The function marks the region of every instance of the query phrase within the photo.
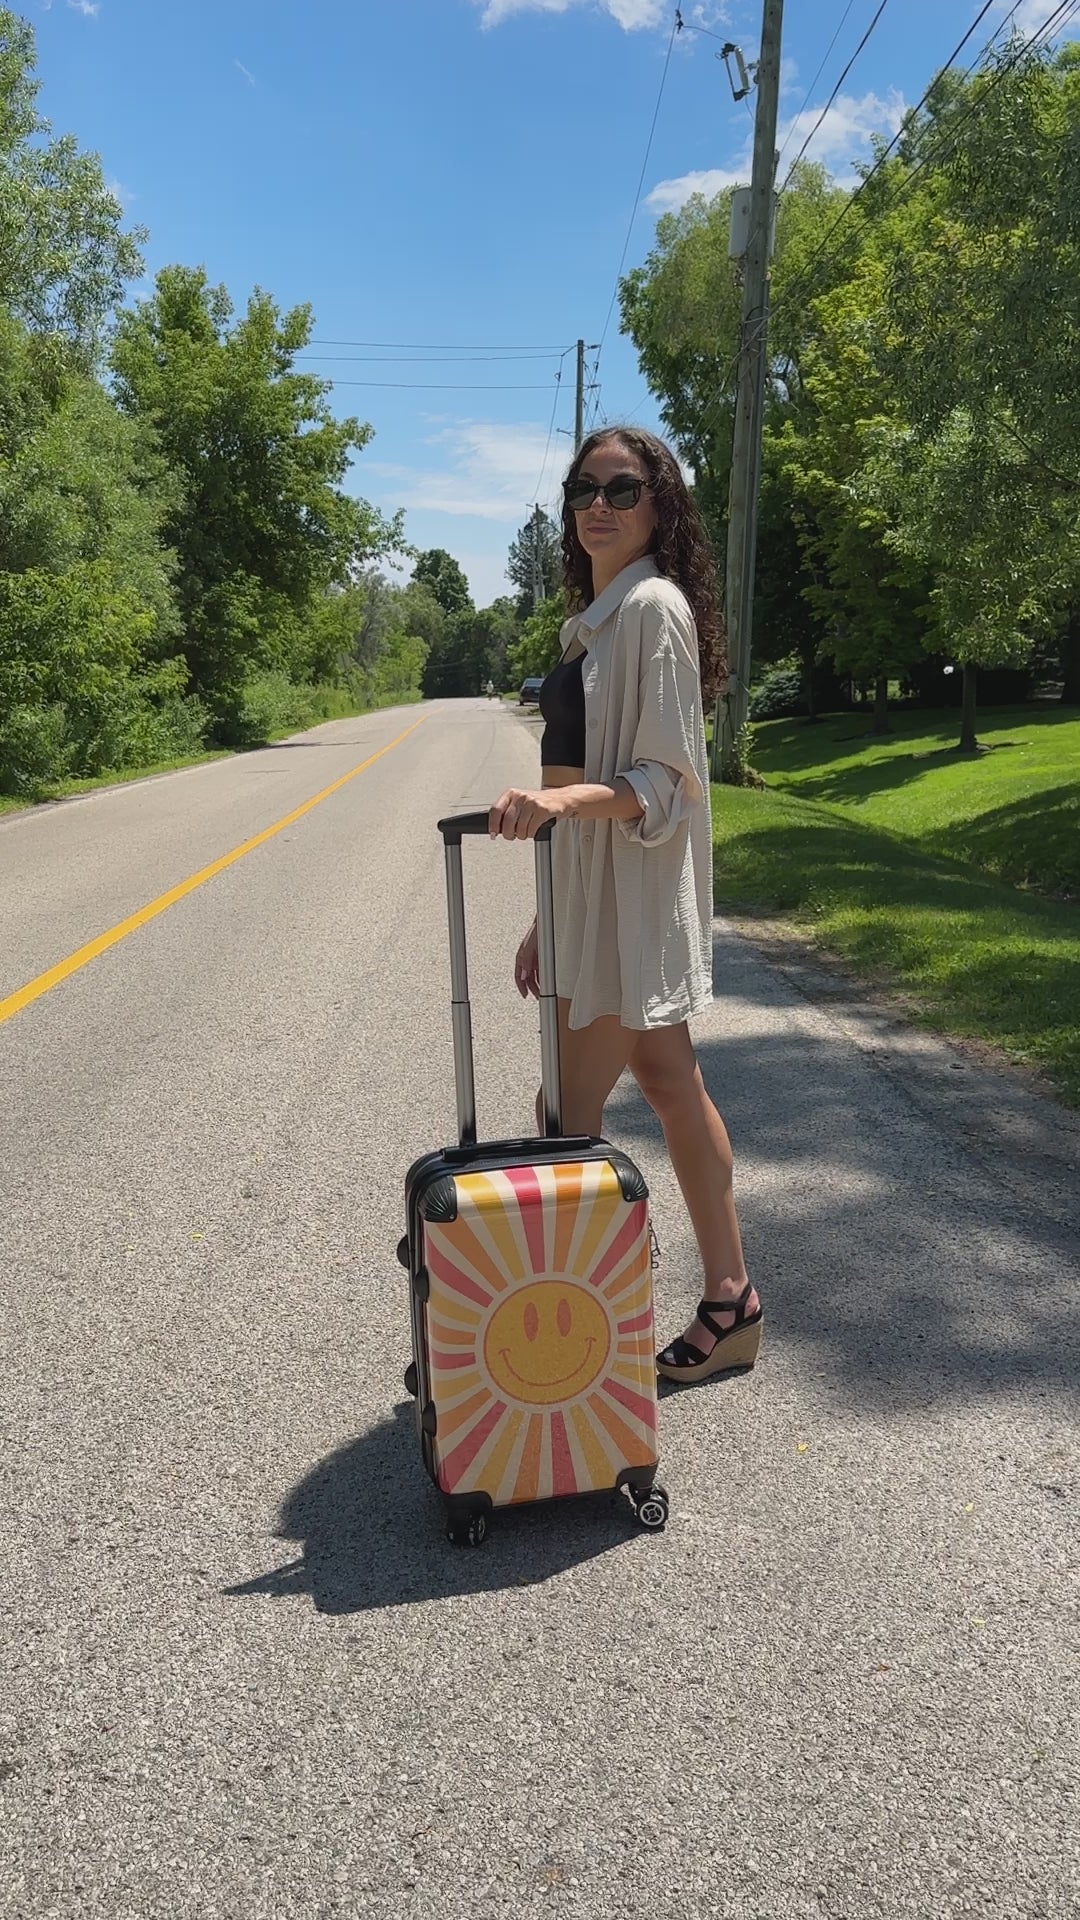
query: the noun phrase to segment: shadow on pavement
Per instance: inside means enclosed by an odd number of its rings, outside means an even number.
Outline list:
[[[834,1391],[877,1409],[963,1404],[990,1395],[1073,1396],[1080,1373],[1080,1325],[1076,1312],[1080,1240],[1065,1211],[1065,1172],[1053,1184],[1056,1208],[1038,1206],[1004,1154],[984,1161],[968,1139],[932,1125],[897,1083],[831,1037],[786,1031],[700,1042],[697,1051],[705,1083],[730,1129],[736,1160],[736,1192],[748,1265],[765,1301],[769,1346],[791,1342],[806,1367]],[[657,1307],[660,1336],[698,1299],[700,1266],[682,1207],[656,1222],[662,1250]],[[634,1088],[624,1082],[609,1108],[608,1132],[647,1167],[664,1152],[657,1122]],[[742,1001],[748,982],[740,975],[735,991]]]
[[[498,1511],[484,1546],[477,1550],[455,1547],[446,1540],[443,1504],[423,1471],[415,1432],[413,1404],[409,1401],[396,1406],[391,1417],[321,1461],[287,1497],[276,1529],[281,1538],[302,1543],[299,1557],[274,1570],[223,1590],[230,1597],[269,1595],[280,1598],[310,1595],[318,1612],[342,1614],[535,1585],[617,1548],[647,1552],[654,1542],[637,1530],[622,1500],[602,1495],[545,1506]]]

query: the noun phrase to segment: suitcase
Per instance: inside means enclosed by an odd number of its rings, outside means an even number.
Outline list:
[[[630,1158],[601,1138],[562,1136],[550,824],[535,840],[544,1137],[478,1143],[462,873],[462,837],[488,832],[487,812],[443,819],[451,956],[452,1012],[459,1143],[416,1160],[405,1181],[407,1230],[397,1252],[410,1277],[413,1359],[404,1381],[414,1400],[423,1463],[446,1501],[449,1540],[479,1547],[495,1508],[598,1491],[622,1492],[638,1525],[657,1532],[667,1523],[668,1495],[657,1483],[657,1385],[654,1351],[652,1247],[646,1182]]]

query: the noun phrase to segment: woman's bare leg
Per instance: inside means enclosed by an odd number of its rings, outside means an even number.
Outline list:
[[[560,998],[558,1002],[563,1131],[567,1134],[599,1135],[602,1131],[603,1112],[606,1101],[628,1063],[632,1047],[638,1035],[622,1027],[616,1016],[606,1016],[577,1031],[569,1028],[569,1001]],[[536,1106],[538,1132],[543,1133],[542,1095],[538,1093]]]
[[[748,1284],[733,1195],[731,1147],[726,1129],[705,1088],[686,1025],[679,1025],[628,1036],[633,1043],[629,1063],[638,1085],[660,1120],[671,1161],[689,1212],[703,1262],[705,1278],[704,1296],[710,1303],[733,1302],[731,1313],[717,1312],[716,1318],[723,1329],[735,1322],[734,1304]],[[696,1319],[683,1336],[706,1356],[711,1352],[717,1337]],[[759,1302],[753,1290],[744,1306],[747,1313],[756,1313]]]

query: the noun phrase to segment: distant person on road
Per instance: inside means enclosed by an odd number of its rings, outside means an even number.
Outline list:
[[[493,681],[489,677],[485,684],[485,694],[489,699],[494,696],[495,690]]]
[[[703,709],[726,673],[709,542],[676,460],[663,441],[635,428],[605,428],[584,440],[563,486],[563,564],[569,616],[561,632],[561,658],[542,685],[541,789],[508,790],[491,811],[491,834],[512,840],[532,838],[543,823],[553,819],[558,1003],[565,1132],[601,1135],[605,1102],[627,1066],[657,1114],[695,1232],[704,1268],[705,1290],[692,1325],[657,1356],[659,1374],[684,1383],[754,1366],[764,1325],[760,1303],[745,1269],[732,1188],[732,1154],[726,1129],[704,1086],[686,1022],[712,1000],[712,839]],[[517,950],[516,981],[522,996],[539,994],[536,922]]]

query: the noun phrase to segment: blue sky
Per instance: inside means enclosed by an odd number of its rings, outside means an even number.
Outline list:
[[[449,548],[465,567],[479,605],[503,592],[505,553],[533,498],[552,499],[568,455],[573,415],[573,351],[573,341],[601,342],[663,71],[674,11],[664,0],[265,0],[23,0],[38,37],[42,112],[99,154],[131,217],[149,228],[148,272],[173,261],[202,265],[241,302],[257,283],[285,305],[310,301],[317,319],[310,367],[335,380],[334,407],[373,423],[376,438],[355,463],[351,485],[386,509],[405,506],[410,541]],[[715,38],[687,31],[675,42],[641,199],[630,232],[627,266],[645,258],[659,210],[745,173],[752,125],[746,103],[733,103]],[[976,0],[891,0],[810,150],[842,178],[923,88],[979,12]],[[801,120],[796,119],[848,0],[787,0],[780,142],[793,156],[877,9],[877,0],[854,0]],[[657,424],[630,344],[618,336],[616,312],[606,333],[591,407]],[[754,58],[761,2],[687,3],[683,18],[737,42]],[[1031,32],[1053,11],[1054,0],[1021,0],[1016,22]],[[968,64],[1012,2],[998,0],[960,62]]]

